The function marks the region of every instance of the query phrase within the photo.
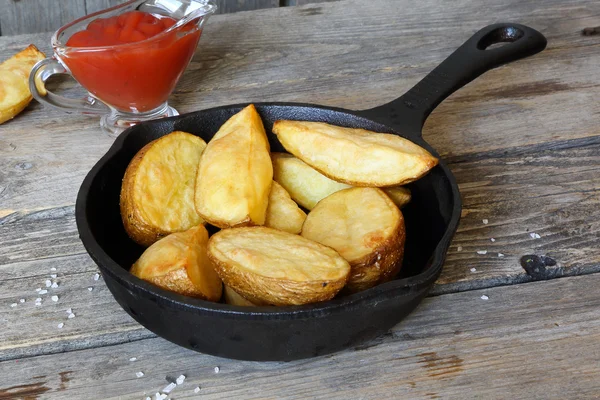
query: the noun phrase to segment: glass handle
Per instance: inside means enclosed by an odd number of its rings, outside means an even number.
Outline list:
[[[53,75],[58,74],[65,74],[70,75],[69,71],[58,61],[53,58],[47,58],[38,62],[33,68],[29,77],[29,88],[34,98],[42,104],[47,104],[60,109],[68,113],[77,112],[90,115],[103,115],[110,112],[110,108],[105,104],[92,96],[88,96],[80,99],[71,99],[54,93],[47,90],[44,83]]]

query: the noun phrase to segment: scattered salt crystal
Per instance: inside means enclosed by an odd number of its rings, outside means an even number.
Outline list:
[[[540,239],[541,237],[539,234],[535,233],[535,237],[536,239]]]
[[[57,297],[59,296],[53,295],[51,298],[52,301],[57,302],[59,298]]]
[[[161,391],[164,393],[168,394],[178,385],[175,383],[170,383]]]
[[[25,303],[25,299],[20,299],[19,302],[21,303]]]
[[[41,302],[37,302],[36,301],[35,306],[41,306]]]
[[[140,371],[138,372],[136,372],[136,377],[139,378],[143,377],[144,375],[144,373]]]
[[[17,307],[17,303],[13,303],[9,306],[13,308],[16,307]]]
[[[214,368],[214,372],[217,373],[221,372],[220,371],[220,369],[218,366]]]
[[[495,242],[497,240],[494,238],[490,238],[491,243],[492,242]]]
[[[37,292],[39,292],[43,289],[39,288],[36,288],[35,291]]]
[[[194,393],[199,393],[200,389],[200,387],[197,387],[194,389]]]
[[[488,224],[489,220],[488,222],[488,219],[484,219],[482,220],[483,224]]]
[[[458,246],[457,248],[457,252],[463,251],[461,250],[463,249],[462,246]]]
[[[37,293],[44,295],[42,294],[47,294],[48,292],[48,290],[44,289],[42,290],[41,290]]]
[[[49,270],[54,271],[58,270],[54,267],[53,267]]]
[[[486,295],[482,295],[481,298],[483,300],[487,300],[490,298]]]
[[[533,239],[539,239],[542,237],[538,234],[533,232],[531,234],[530,232],[530,237]]]
[[[176,380],[176,384],[179,385],[183,384],[183,382],[184,382],[186,378],[185,375],[180,375]]]
[[[487,250],[480,250],[476,252],[478,253],[476,254],[483,255],[487,254]]]
[[[138,359],[136,357],[132,357],[128,360],[131,362],[135,361]]]
[[[98,281],[100,276],[98,275],[100,274],[96,273],[93,278],[95,280],[93,281]]]
[[[167,396],[166,394],[162,394],[157,392],[155,395],[155,399],[158,400],[164,400]]]
[[[68,315],[68,319],[71,319],[75,317],[75,314],[73,313],[71,313]]]
[[[62,323],[60,323],[56,326],[60,329],[62,329],[64,327],[64,323],[60,322]]]
[[[40,298],[36,298],[35,301],[37,303],[41,303],[42,299]]]
[[[67,314],[71,314],[72,312],[72,308],[68,308],[66,311]]]
[[[469,270],[473,273],[477,271],[476,268],[472,268]]]
[[[45,286],[48,287],[50,287],[52,283],[50,280],[46,280],[45,282]]]
[[[53,282],[51,286],[51,288],[58,288],[58,284],[57,282]]]
[[[151,400],[151,396],[150,398],[149,396],[144,399],[146,400]]]
[[[57,278],[57,274],[51,274],[50,277],[54,279]]]
[[[504,257],[504,254],[502,253],[498,253],[498,257]]]
[[[93,289],[92,287],[88,287],[87,289],[90,293]]]

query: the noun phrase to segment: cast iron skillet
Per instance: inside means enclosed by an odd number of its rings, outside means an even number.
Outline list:
[[[404,265],[400,276],[395,280],[356,294],[321,303],[301,306],[245,308],[210,302],[178,295],[158,288],[129,274],[128,269],[144,250],[129,239],[123,227],[119,210],[119,197],[122,179],[127,166],[138,150],[151,141],[175,130],[188,131],[208,141],[225,121],[243,108],[246,104],[221,107],[139,124],[121,134],[109,151],[91,170],[81,186],[76,203],[76,220],[81,239],[87,251],[100,268],[106,284],[120,305],[138,322],[158,335],[182,346],[201,352],[224,357],[249,360],[290,360],[311,357],[338,351],[383,334],[415,308],[440,274],[448,247],[459,222],[461,203],[458,187],[452,174],[443,160],[425,177],[409,186],[413,194],[412,202],[403,210],[406,222],[407,236]],[[485,72],[506,63],[538,53],[546,47],[546,37],[533,29],[519,24],[502,23],[488,26],[478,32],[407,93],[392,102],[370,110],[354,111],[308,104],[280,103],[264,103],[256,105],[265,125],[273,151],[285,151],[271,132],[273,123],[280,119],[317,121],[402,135],[439,156],[422,138],[421,131],[426,118],[439,103],[452,93]],[[510,42],[500,47],[486,48],[501,42]]]

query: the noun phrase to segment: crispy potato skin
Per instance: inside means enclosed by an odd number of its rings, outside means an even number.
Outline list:
[[[305,304],[328,300],[334,297],[345,285],[350,272],[350,266],[340,255],[330,248],[286,232],[264,227],[244,227],[223,230],[213,235],[209,241],[208,254],[223,282],[252,303],[259,304],[263,303],[280,306]],[[322,268],[326,262],[328,266],[326,272]]]
[[[16,54],[7,60],[0,64],[0,124],[15,117],[30,103],[33,98],[29,90],[28,81],[30,72],[35,64],[39,61],[45,58],[45,54],[39,51],[34,45],[31,45],[24,50]]]
[[[271,189],[265,222],[265,226],[295,234],[300,234],[306,215],[291,198],[288,192],[280,185],[273,180]]]
[[[231,288],[227,286],[224,286],[223,294],[226,305],[227,304],[238,306],[258,306],[255,304],[246,299]]]
[[[437,159],[424,149],[408,140],[396,135],[372,132],[367,130],[341,127],[319,122],[295,121],[284,120],[275,122],[273,130],[285,149],[324,175],[336,181],[355,186],[370,187],[388,187],[406,184],[419,179],[438,163]]]
[[[210,141],[201,159],[196,181],[195,198],[195,206],[197,211],[206,221],[220,228],[237,226],[264,225],[273,175],[273,170],[269,152],[270,148],[261,118],[253,105],[249,105],[227,121]]]
[[[337,192],[322,200],[308,215],[302,230],[302,236],[331,247],[343,256],[351,265],[350,278],[343,292],[354,293],[393,279],[400,270],[404,253],[405,233],[404,219],[400,211],[384,192],[376,188],[352,188]]]
[[[176,131],[149,143],[138,152],[129,164],[123,179],[120,201],[120,207],[123,223],[126,231],[131,238],[140,245],[149,246],[158,240],[174,232],[183,231],[193,226],[203,223],[201,217],[197,214],[193,205],[193,193],[195,182],[195,170],[189,172],[190,176],[186,177],[178,173],[176,166],[170,165],[166,168],[167,156],[160,160],[147,160],[146,157],[149,152],[156,150],[157,154],[148,157],[160,157],[162,151],[168,151],[172,154],[178,155],[177,146],[190,146],[186,149],[194,154],[194,160],[177,159],[177,164],[184,165],[190,162],[194,165],[198,163],[203,150],[207,144],[201,139],[188,133]],[[159,175],[165,182],[165,186],[176,188],[187,186],[188,190],[178,191],[179,201],[175,210],[169,203],[174,200],[170,194],[165,198],[159,198],[158,193],[153,192],[154,181]],[[151,201],[153,208],[169,218],[163,218],[148,212]],[[154,163],[143,170],[142,162]],[[176,180],[190,178],[190,183]],[[161,174],[152,173],[157,169],[161,170]],[[186,204],[185,213],[181,211],[184,207],[181,203]]]
[[[207,252],[208,233],[203,225],[199,225],[184,232],[173,233],[150,246],[134,264],[130,271],[133,275],[152,283],[164,289],[188,296],[196,297],[211,301],[219,301],[222,293],[222,283],[208,257]]]

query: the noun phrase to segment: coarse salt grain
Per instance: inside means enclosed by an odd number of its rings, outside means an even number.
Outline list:
[[[221,372],[220,371],[220,369],[218,366],[214,368],[214,372],[217,373]]]
[[[54,295],[51,297],[51,299],[52,301],[57,302],[59,300],[58,296]]]
[[[92,287],[88,287],[87,289],[90,293],[93,289]]]
[[[62,323],[60,323],[56,326],[60,329],[62,329],[64,327],[64,323],[60,322]]]
[[[144,373],[140,371],[138,372],[136,372],[136,377],[139,378],[143,377],[144,375]]]
[[[145,400],[151,400],[151,397],[148,396],[148,398],[147,396]]]
[[[488,224],[489,220],[488,222],[488,219],[484,219],[482,220],[483,224]]]
[[[476,268],[472,268],[469,270],[473,273],[477,271]]]
[[[48,290],[44,289],[42,290],[41,290],[37,293],[44,295],[42,294],[47,294],[48,292]]]
[[[51,274],[50,277],[54,279],[57,278],[57,274]]]
[[[35,301],[37,303],[41,303],[42,301],[42,299],[40,298],[36,298]]]
[[[483,255],[487,254],[487,250],[480,250],[476,252],[478,253],[476,254]]]
[[[99,279],[99,275],[100,274],[96,273],[93,278],[95,280],[93,281],[98,281]]]
[[[155,395],[155,399],[158,400],[164,400],[167,396],[166,394],[162,394],[157,392]]]
[[[497,240],[494,238],[490,238],[491,243],[492,242],[495,242]]]
[[[136,357],[132,357],[128,360],[132,362],[137,360],[137,358]]]
[[[52,283],[50,280],[46,280],[45,282],[45,286],[48,287],[50,287]]]
[[[57,282],[53,282],[51,286],[51,288],[58,288],[58,284]]]
[[[458,252],[462,251],[463,247],[462,249],[462,246],[458,246],[457,249]]]
[[[194,389],[194,393],[199,393],[200,389],[200,387],[197,387]]]
[[[504,257],[504,254],[502,253],[498,253],[498,257]]]
[[[179,385],[183,384],[183,382],[184,382],[186,378],[185,375],[180,375],[176,380],[176,384]]]
[[[69,319],[75,318],[75,314],[74,313],[70,313],[68,316],[68,320]]]
[[[72,312],[72,308],[68,308],[66,311],[67,314],[71,314]]]
[[[486,295],[482,295],[481,298],[483,300],[487,300],[490,298]]]
[[[13,308],[16,307],[17,307],[17,303],[13,303],[9,306]]]
[[[175,383],[171,383],[165,387],[162,391],[164,393],[168,394],[178,385]]]
[[[43,289],[39,288],[36,288],[35,291],[37,292],[39,292]]]
[[[49,270],[54,271],[58,270],[54,267],[53,267]]]
[[[25,303],[25,299],[20,299],[19,302],[21,303]]]

